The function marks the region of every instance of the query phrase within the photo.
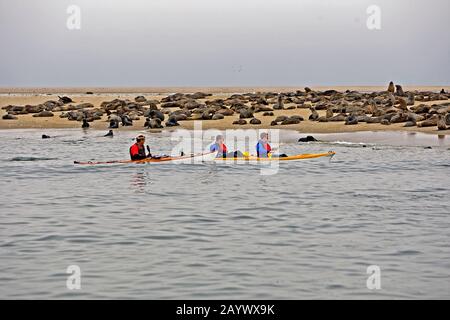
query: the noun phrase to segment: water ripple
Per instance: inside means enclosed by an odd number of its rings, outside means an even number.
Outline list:
[[[448,214],[450,187],[447,180],[449,163],[448,149],[438,147],[428,150],[415,146],[368,145],[339,143],[283,144],[283,153],[316,152],[333,149],[338,153],[331,161],[312,161],[280,164],[275,175],[261,176],[261,166],[221,165],[125,165],[94,167],[75,167],[72,160],[96,159],[103,160],[125,158],[134,132],[120,132],[108,142],[98,137],[98,131],[47,132],[52,136],[64,137],[45,144],[34,131],[15,132],[1,131],[0,212],[0,298],[106,299],[111,298],[193,299],[198,298],[248,299],[337,298],[449,298],[450,294],[448,283],[450,266],[450,223]],[[67,266],[76,264],[81,267],[83,290],[78,292],[66,290]],[[381,266],[383,290],[375,292],[366,289],[367,269],[371,265]],[[173,147],[166,135],[151,134],[152,149],[168,153]],[[37,145],[27,156],[10,159],[10,155],[21,148],[23,137]]]

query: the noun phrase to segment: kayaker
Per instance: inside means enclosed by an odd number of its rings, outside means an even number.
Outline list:
[[[272,149],[269,143],[268,142],[269,137],[268,133],[264,133],[266,132],[260,134],[260,139],[257,144],[256,147],[257,157],[260,158],[265,158],[269,157],[272,150]]]
[[[218,151],[217,157],[221,157],[226,158],[227,156],[227,147],[224,143],[224,139],[222,135],[217,135],[216,138],[215,143],[210,146],[210,150],[211,152],[215,152]]]
[[[146,154],[145,148],[144,143],[145,145],[145,136],[141,135],[140,135],[136,138],[136,143],[131,146],[129,152],[130,150],[130,154],[131,160],[140,160],[148,158],[151,158],[152,156],[150,152],[150,149],[147,145],[148,154]]]

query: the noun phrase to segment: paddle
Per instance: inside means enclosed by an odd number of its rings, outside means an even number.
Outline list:
[[[146,146],[148,153],[147,157],[152,158],[152,156],[151,151],[149,146],[148,145]]]

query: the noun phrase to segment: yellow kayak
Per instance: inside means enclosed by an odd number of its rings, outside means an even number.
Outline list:
[[[336,153],[332,151],[331,152],[316,154],[300,154],[284,157],[259,158],[255,156],[242,157],[232,158],[220,158],[222,157],[215,158],[215,161],[224,162],[258,162],[281,161],[300,161],[320,158],[329,157],[329,158],[333,157]]]

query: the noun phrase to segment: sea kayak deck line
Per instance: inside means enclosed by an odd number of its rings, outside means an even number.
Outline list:
[[[98,165],[121,164],[134,164],[155,163],[190,163],[214,161],[214,160],[218,152],[207,152],[209,153],[195,154],[184,156],[165,156],[155,157],[139,160],[122,160],[100,161],[87,161],[83,162],[79,161],[74,161],[74,164],[79,165]]]
[[[246,157],[230,158],[217,158],[214,160],[219,161],[232,162],[234,161],[239,162],[243,161],[244,162],[252,161],[253,162],[262,162],[285,161],[297,161],[313,159],[325,157],[329,157],[332,158],[336,153],[332,151],[331,151],[327,153],[313,154],[299,154],[291,156],[283,157],[260,158],[253,156]]]
[[[151,158],[140,160],[124,160],[98,161],[88,161],[82,162],[78,161],[74,161],[74,164],[79,165],[98,165],[121,164],[129,164],[134,163],[138,164],[149,163],[184,163],[207,162],[214,162],[212,161],[231,163],[257,163],[274,162],[281,161],[279,162],[292,161],[301,161],[327,157],[332,158],[336,153],[332,151],[327,153],[313,154],[299,154],[286,157],[282,157],[260,158],[253,156],[233,158],[226,158],[216,157],[217,152],[212,152],[186,156],[166,156],[155,158]]]

